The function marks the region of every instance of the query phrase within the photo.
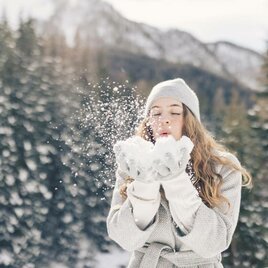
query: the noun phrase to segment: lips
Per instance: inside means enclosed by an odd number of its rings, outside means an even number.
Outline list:
[[[168,131],[161,131],[160,134],[160,136],[166,136],[170,134],[170,132]]]

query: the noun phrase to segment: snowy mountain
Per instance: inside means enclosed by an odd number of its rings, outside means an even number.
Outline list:
[[[173,63],[188,64],[195,66],[232,81],[238,82],[254,90],[258,90],[259,86],[257,80],[260,75],[260,67],[262,63],[263,56],[254,51],[226,42],[221,42],[206,44],[202,42],[189,33],[174,29],[166,31],[141,23],[137,23],[129,20],[124,17],[109,4],[101,0],[82,0],[78,1],[66,0],[57,0],[55,3],[55,12],[46,25],[50,30],[55,25],[65,31],[69,43],[72,44],[78,31],[80,39],[91,46],[116,48],[116,49],[144,55],[158,59],[163,59]]]
[[[260,69],[263,58],[261,55],[254,51],[246,48],[241,47],[231,43],[222,41],[223,42],[219,42],[208,44],[207,46],[216,56],[218,60],[222,62],[228,71],[241,82],[241,81],[246,85],[252,88],[258,88],[258,84],[256,80],[260,77]]]

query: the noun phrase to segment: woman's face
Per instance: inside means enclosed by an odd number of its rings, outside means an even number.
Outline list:
[[[181,139],[182,134],[183,122],[183,107],[182,103],[176,100],[171,97],[162,97],[153,102],[151,107],[149,115],[149,123],[152,129],[155,140],[161,137],[171,135],[177,140]]]

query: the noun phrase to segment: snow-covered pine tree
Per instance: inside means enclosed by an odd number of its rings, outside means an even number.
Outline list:
[[[226,146],[235,152],[243,165],[248,169],[252,176],[253,180],[253,188],[250,190],[243,188],[242,193],[242,198],[240,214],[238,225],[231,244],[228,250],[223,253],[223,259],[224,267],[267,267],[267,261],[266,255],[267,247],[267,194],[264,190],[267,183],[266,175],[268,170],[267,165],[267,113],[268,101],[265,91],[256,95],[255,105],[248,110],[240,100],[239,96],[235,93],[233,93],[230,104],[226,108],[224,115],[224,119],[222,123],[222,128],[218,131]],[[266,121],[262,115],[266,114]]]
[[[65,126],[64,121],[66,114],[66,106],[64,90],[68,89],[67,80],[56,58],[44,57],[43,47],[35,32],[33,20],[21,21],[19,28],[14,35],[8,28],[7,23],[2,23],[0,35],[5,46],[1,46],[2,52],[0,94],[1,119],[0,136],[1,142],[0,149],[1,153],[0,164],[1,170],[0,174],[1,198],[1,234],[0,241],[1,245],[2,267],[29,267],[38,264],[40,268],[43,262],[63,255],[68,262],[76,263],[77,251],[77,245],[79,241],[80,233],[74,231],[80,220],[76,215],[77,208],[70,190],[73,184],[72,179],[71,167],[64,166],[62,160],[63,156],[67,150],[71,150],[60,137]]]

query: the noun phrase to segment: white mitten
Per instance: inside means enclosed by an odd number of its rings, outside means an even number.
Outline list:
[[[156,182],[152,176],[152,154],[153,144],[138,136],[134,136],[124,141],[120,141],[115,144],[113,149],[115,153],[116,159],[120,169],[135,180],[129,184],[127,190],[127,195],[133,207],[133,214],[138,227],[143,230],[151,223],[159,207],[161,198],[159,190],[160,188],[160,182]]]
[[[178,226],[184,225],[184,231],[188,232],[191,228],[193,224],[195,214],[202,202],[195,187],[192,183],[189,176],[185,170],[188,162],[190,158],[190,154],[194,146],[190,139],[184,135],[178,142],[172,137],[170,136],[164,139],[162,138],[158,139],[154,151],[155,158],[153,162],[153,171],[155,175],[155,179],[161,183],[165,192],[165,195],[169,202],[170,209],[174,220]]]
[[[152,164],[155,180],[161,181],[165,180],[169,180],[180,174],[185,171],[187,164],[190,159],[190,154],[194,146],[192,142],[188,137],[184,136],[179,140],[177,142],[173,136],[169,136],[160,138],[156,141],[155,146],[153,150],[153,162]]]
[[[142,138],[138,136],[133,136],[124,141],[119,141],[114,145],[113,149],[115,153],[116,161],[118,164],[120,169],[134,179],[145,183],[152,182],[153,178],[149,176],[149,171],[152,165],[152,159],[151,155],[153,147],[153,145],[151,142],[147,141]]]

